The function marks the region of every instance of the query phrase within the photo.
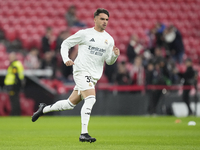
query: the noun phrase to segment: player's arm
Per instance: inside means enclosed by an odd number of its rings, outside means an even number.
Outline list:
[[[120,50],[115,46],[112,47],[112,52],[111,50],[107,58],[106,57],[106,62],[109,66],[110,65],[114,64],[120,54]]]
[[[83,38],[83,34],[82,32],[84,31],[80,30],[63,41],[61,45],[61,54],[63,61],[64,62],[66,66],[70,66],[74,64],[74,63],[69,57],[69,49],[74,46],[81,43]]]

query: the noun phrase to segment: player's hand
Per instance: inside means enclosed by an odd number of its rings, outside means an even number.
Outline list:
[[[120,54],[120,50],[115,46],[113,46],[113,50],[115,54],[115,55],[119,56]]]
[[[67,61],[65,64],[66,66],[70,66],[74,65],[74,62],[71,60]]]

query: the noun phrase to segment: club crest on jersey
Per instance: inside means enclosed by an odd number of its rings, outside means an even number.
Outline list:
[[[106,38],[105,43],[106,44],[108,44],[108,40]]]
[[[89,83],[89,86],[92,87],[92,83]]]

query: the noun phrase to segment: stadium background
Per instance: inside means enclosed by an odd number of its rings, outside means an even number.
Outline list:
[[[119,0],[113,1],[109,0],[97,1],[87,0],[83,1],[79,0],[70,1],[64,0],[57,1],[53,0],[32,1],[28,0],[20,0],[16,1],[12,0],[0,0],[0,28],[1,32],[0,55],[1,92],[0,94],[2,103],[8,101],[8,97],[3,87],[3,79],[5,75],[5,70],[9,66],[8,56],[8,52],[12,50],[16,50],[18,58],[23,63],[26,55],[33,46],[41,50],[41,39],[45,32],[46,27],[51,26],[53,29],[54,36],[58,36],[61,31],[67,29],[67,24],[64,16],[69,6],[75,5],[77,9],[77,15],[80,20],[85,22],[89,28],[93,26],[93,14],[97,7],[109,9],[110,15],[110,19],[109,24],[106,30],[115,38],[116,46],[121,50],[121,58],[126,58],[126,47],[132,34],[137,34],[139,38],[147,42],[146,30],[149,29],[159,21],[167,25],[174,24],[180,31],[183,37],[185,52],[184,58],[190,57],[194,63],[194,67],[198,72],[198,86],[200,82],[200,69],[199,64],[200,48],[200,11],[199,9],[200,1],[196,0],[158,0],[154,1],[144,0],[136,0],[132,1],[128,0]],[[118,115],[122,114],[127,115],[131,115],[146,114],[147,100],[148,96],[142,92],[136,93],[132,91],[135,89],[144,90],[140,86],[122,87],[107,85],[108,81],[104,74],[97,86],[97,98],[99,101],[95,107],[99,108],[93,113],[99,115]],[[57,79],[37,78],[36,76],[41,76],[41,75],[38,69],[38,74],[35,76],[29,75],[34,72],[27,73],[26,80],[26,85],[21,95],[21,103],[23,110],[22,114],[27,115],[31,115],[35,108],[41,100],[48,103],[51,103],[62,97],[66,97],[73,86],[71,83],[64,83]],[[171,103],[175,101],[181,101],[180,90],[167,94],[159,105],[162,106],[163,104],[171,106]],[[73,34],[81,28],[74,27],[70,29],[70,33]],[[163,111],[162,107],[159,107],[158,113],[162,114],[162,113],[166,114],[167,110]],[[74,115],[78,114],[78,106],[74,113],[69,112],[69,114]],[[177,65],[180,69],[184,69],[184,64]],[[114,108],[109,108],[111,103],[115,103]],[[120,107],[124,104],[123,100],[126,101],[125,108]],[[102,106],[102,102],[107,103],[106,107]],[[41,72],[48,75],[48,72]],[[120,92],[124,90],[129,92]],[[57,114],[64,114],[62,113],[54,113]]]

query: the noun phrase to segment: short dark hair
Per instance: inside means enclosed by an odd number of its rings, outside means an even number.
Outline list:
[[[109,17],[109,13],[106,9],[102,8],[98,8],[95,12],[94,14],[94,18],[100,14],[100,13],[104,13],[105,14]]]

